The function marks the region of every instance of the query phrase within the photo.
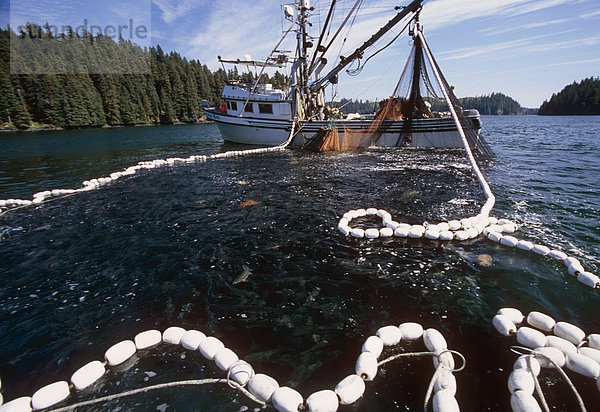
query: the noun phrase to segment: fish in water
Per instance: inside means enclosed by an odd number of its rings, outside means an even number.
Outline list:
[[[261,202],[260,201],[252,200],[246,200],[239,205],[239,208],[242,209],[247,207],[261,204]]]
[[[477,257],[479,265],[483,267],[488,267],[492,265],[493,261],[492,257],[490,255],[486,254],[478,254]]]
[[[251,273],[251,271],[248,266],[244,265],[243,266],[243,270],[233,282],[233,284],[235,284],[240,283],[245,281]]]

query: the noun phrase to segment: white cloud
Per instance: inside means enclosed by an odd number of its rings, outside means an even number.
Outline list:
[[[593,19],[599,16],[600,16],[600,10],[597,11],[589,13],[586,13],[580,16],[581,18],[588,19]]]
[[[201,6],[199,2],[195,0],[152,0],[155,5],[161,10],[162,14],[161,18],[167,23],[171,23],[190,12],[192,10]]]
[[[560,62],[549,64],[547,64],[540,67],[556,67],[561,66],[578,65],[594,63],[600,63],[600,58],[596,58],[592,59],[580,60],[572,61]]]
[[[481,30],[482,33],[492,36],[497,35],[504,34],[516,31],[521,31],[529,29],[533,29],[546,27],[552,25],[568,23],[574,19],[561,18],[561,19],[546,20],[538,22],[526,24],[518,25],[505,26],[499,29],[495,27]]]
[[[423,19],[429,26],[437,28],[460,23],[472,19],[488,17],[509,16],[515,16],[556,6],[569,3],[569,0],[548,0],[544,1],[534,0],[488,0],[484,1],[478,0],[435,0],[424,4],[423,13],[422,11]]]

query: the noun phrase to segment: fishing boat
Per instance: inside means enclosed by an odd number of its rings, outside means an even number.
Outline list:
[[[248,56],[243,59],[219,59],[225,70],[225,63],[255,69],[254,82],[242,82],[233,78],[228,80],[222,93],[223,104],[215,106],[203,101],[203,110],[208,119],[216,122],[225,141],[262,146],[276,146],[286,142],[292,146],[339,150],[368,146],[392,147],[463,148],[465,143],[458,130],[458,119],[474,154],[491,155],[490,149],[480,135],[481,123],[478,111],[461,108],[452,88],[444,78],[427,45],[419,21],[419,16],[424,0],[414,0],[407,6],[394,8],[395,15],[373,35],[346,57],[341,55],[334,59],[335,65],[322,75],[332,58],[328,57],[334,43],[344,24],[357,17],[362,1],[358,0],[332,36],[332,17],[337,1],[332,1],[319,37],[308,34],[309,18],[316,14],[309,0],[294,0],[294,5],[283,5],[284,17],[292,24],[264,61],[253,60]],[[325,88],[338,84],[340,71],[355,75],[373,57],[393,43],[405,31],[412,39],[413,47],[396,88],[389,98],[382,101],[376,113],[343,115],[332,101],[329,105],[325,99]],[[259,82],[266,68],[280,68],[290,64],[289,85],[277,89],[271,84]],[[394,28],[403,23],[405,27],[390,42],[376,51],[371,50]],[[296,34],[296,50],[293,55],[278,48],[290,33]]]

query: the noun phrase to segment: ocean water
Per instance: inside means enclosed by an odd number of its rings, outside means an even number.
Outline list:
[[[457,374],[457,400],[464,411],[510,411],[507,380],[516,356],[509,349],[517,340],[497,334],[490,321],[500,307],[517,307],[526,314],[534,309],[577,325],[588,333],[600,333],[600,292],[579,283],[555,260],[496,244],[482,237],[461,243],[396,238],[371,240],[343,237],[335,227],[347,210],[363,207],[385,208],[399,221],[411,223],[433,222],[475,215],[485,198],[461,150],[378,149],[330,155],[290,150],[146,170],[96,190],[5,213],[0,216],[0,372],[4,401],[31,395],[42,386],[69,378],[76,369],[93,360],[102,360],[107,347],[147,329],[179,326],[217,337],[256,369],[299,391],[305,398],[316,390],[330,389],[352,372],[363,341],[381,326],[413,321],[442,332],[450,348],[461,352],[467,360],[465,369]],[[504,117],[483,117],[483,133],[498,158],[482,168],[498,201],[491,215],[515,221],[519,226],[516,237],[556,248],[580,259],[588,270],[600,274],[600,117]],[[0,135],[0,198],[29,198],[40,190],[81,187],[81,181],[110,174],[143,160],[216,153],[241,147],[223,143],[215,125],[104,129]],[[166,344],[140,352],[123,367],[111,368],[96,385],[70,397],[66,404],[163,382],[225,375],[198,353]],[[413,358],[385,364],[357,404],[339,410],[373,411],[420,410],[434,369],[430,358]],[[171,388],[112,401],[81,410],[173,410],[232,411],[253,410],[257,405],[225,385]],[[541,381],[548,401],[557,412],[577,409],[575,399],[555,371],[544,370]],[[588,407],[593,409],[600,395],[593,380],[570,374]],[[402,343],[382,355],[425,350],[422,342]],[[243,282],[235,282],[247,267],[251,272]]]

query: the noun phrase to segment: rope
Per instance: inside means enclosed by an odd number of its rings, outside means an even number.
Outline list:
[[[265,404],[240,385],[227,379],[201,379],[199,380],[188,380],[164,383],[131,390],[116,394],[106,396],[73,404],[63,407],[49,410],[48,412],[64,412],[73,410],[77,408],[89,406],[139,394],[161,389],[184,386],[197,386],[209,384],[224,383],[240,391],[250,399],[264,407]]]
[[[427,389],[424,401],[424,411],[427,412],[428,410],[428,406],[431,396],[432,395],[435,383],[436,382],[441,369],[446,367],[440,362],[437,367],[431,379]]]
[[[487,198],[486,202],[481,209],[481,213],[486,216],[488,216],[495,203],[495,197],[492,192],[490,187],[478,166],[473,155],[456,112],[448,94],[446,90],[442,86],[442,91],[447,102],[460,135],[472,168]],[[423,48],[427,55],[429,60],[432,62],[433,58],[426,42],[421,32],[417,30],[417,34],[421,40],[423,45]],[[434,64],[432,66],[433,71],[439,84],[443,84],[440,74]]]
[[[549,361],[560,374],[574,394],[575,396],[581,411],[586,412],[587,410],[579,393],[574,385],[570,379],[561,367],[555,363],[553,359],[543,353],[536,350],[520,346],[512,346],[511,351],[518,354],[532,354],[536,356],[542,357]],[[541,399],[544,404],[545,410],[549,412],[549,408],[542,394]],[[539,385],[540,384],[536,384],[536,392]],[[534,381],[537,382],[537,379],[534,375]],[[540,389],[540,395],[541,393],[541,387]]]
[[[447,367],[440,361],[431,379],[427,389],[424,401],[424,411],[427,412],[430,399],[436,382],[441,369],[446,369],[452,373],[462,371],[466,365],[466,360],[464,356],[457,351],[447,349],[438,353],[434,352],[416,352],[396,354],[383,360],[378,363],[378,367],[395,360],[405,357],[411,357],[434,356],[439,359],[443,353],[450,353],[458,355],[463,360],[463,365],[459,368],[450,369]]]

